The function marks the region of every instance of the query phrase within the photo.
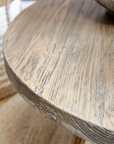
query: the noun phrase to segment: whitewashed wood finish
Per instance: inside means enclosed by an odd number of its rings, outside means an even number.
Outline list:
[[[57,124],[65,128],[74,134],[85,139],[96,143],[105,144],[114,144],[114,18],[106,14],[106,10],[94,1],[90,0],[47,0],[45,1],[41,0],[22,12],[12,23],[7,30],[4,40],[4,46],[5,64],[9,78],[13,85],[26,101],[36,109],[36,110],[44,115]]]

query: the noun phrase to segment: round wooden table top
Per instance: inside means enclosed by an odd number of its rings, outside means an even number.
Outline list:
[[[102,144],[110,144],[114,143],[114,18],[106,13],[105,9],[93,0],[41,0],[25,10],[11,23],[5,35],[3,44],[5,64],[7,73],[11,82],[24,99],[38,111],[47,117],[52,121],[78,136],[91,141]]]

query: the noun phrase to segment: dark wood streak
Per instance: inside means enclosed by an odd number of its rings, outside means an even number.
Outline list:
[[[96,0],[98,3],[105,7],[110,14],[114,15],[114,0]]]
[[[80,139],[82,138],[76,137],[74,134],[71,141],[71,144],[86,144],[85,141],[86,140]]]
[[[21,13],[12,23],[7,30],[4,40],[4,53],[6,70],[10,80],[13,85],[26,101],[39,112],[49,118],[50,120],[78,136],[96,143],[105,144],[114,144],[114,104],[113,106],[114,98],[114,47],[114,18],[105,13],[105,9],[100,7],[95,1],[91,0],[47,0],[45,1],[39,1]]]

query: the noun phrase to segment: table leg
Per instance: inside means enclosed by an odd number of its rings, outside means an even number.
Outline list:
[[[83,139],[78,137],[74,135],[72,137],[71,144],[85,144],[85,140],[83,140]]]

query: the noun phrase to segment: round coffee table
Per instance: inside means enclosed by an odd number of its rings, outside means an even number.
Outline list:
[[[93,0],[47,0],[45,1],[41,0],[23,11],[11,24],[8,29],[4,38],[3,46],[4,48],[4,59],[7,73],[12,84],[21,95],[32,107],[58,125],[66,129],[75,135],[93,142],[103,144],[114,144],[114,18],[106,13],[105,9],[98,4]]]

